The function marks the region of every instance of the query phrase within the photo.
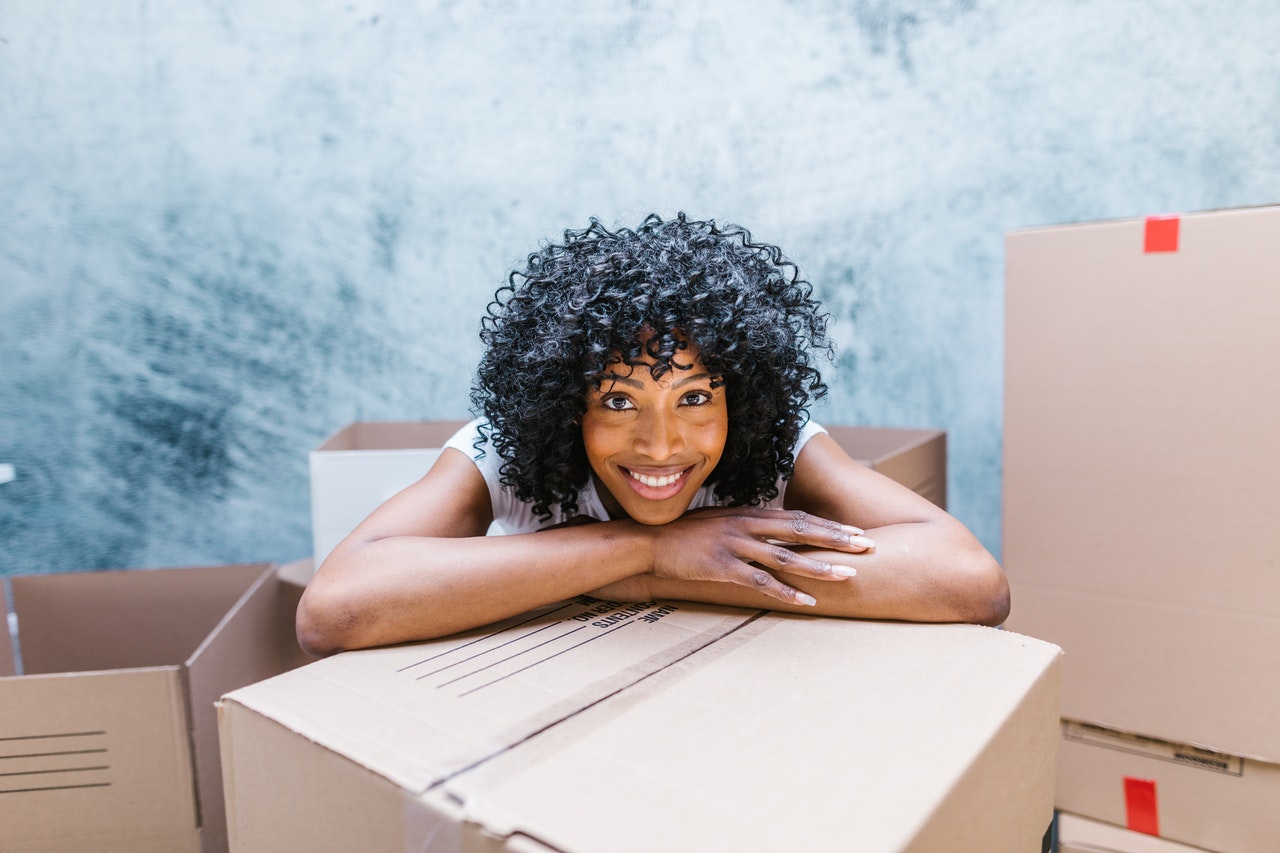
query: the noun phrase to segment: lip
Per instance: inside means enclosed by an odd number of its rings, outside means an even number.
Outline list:
[[[666,500],[680,493],[688,482],[695,466],[691,465],[678,468],[667,467],[661,468],[647,468],[623,466],[619,465],[623,478],[633,493],[648,500]],[[637,478],[641,476],[650,483]]]

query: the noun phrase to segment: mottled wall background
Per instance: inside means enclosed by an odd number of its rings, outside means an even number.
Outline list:
[[[816,415],[827,422],[942,427],[950,432],[952,509],[999,552],[1004,231],[1016,227],[1280,201],[1280,4],[1270,1],[967,0],[773,0],[568,4],[418,0],[154,2],[2,0],[0,29],[0,462],[14,465],[14,480],[0,485],[0,573],[292,558],[310,553],[307,450],[350,420],[463,416],[480,313],[504,274],[541,240],[596,215],[610,224],[635,224],[649,210],[736,221],[789,251],[836,315],[841,359],[828,373],[834,395]]]

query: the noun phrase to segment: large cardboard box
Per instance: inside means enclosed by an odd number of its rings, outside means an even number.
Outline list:
[[[1203,848],[1193,847],[1146,834],[1131,831],[1121,827],[1062,811],[1057,818],[1057,853],[1204,853]]]
[[[232,850],[244,851],[610,851],[692,850],[1039,851],[1051,822],[1061,651],[1049,644],[996,629],[959,625],[917,625],[816,618],[680,603],[615,604],[585,597],[491,627],[432,642],[340,654],[226,695],[219,707]]]
[[[426,421],[418,422],[358,422],[345,426],[309,454],[314,566],[319,566],[331,550],[380,504],[424,475],[440,454],[442,446],[465,421]],[[902,483],[944,508],[946,504],[946,434],[942,430],[829,426],[829,433],[856,459]],[[501,526],[495,523],[489,533],[501,534]]]
[[[1274,765],[1280,758],[1280,581],[1274,539],[1275,485],[1280,479],[1280,398],[1275,394],[1280,348],[1280,206],[1021,230],[1007,236],[1006,367],[1004,458],[1004,561],[1014,596],[1008,627],[1058,644],[1065,650],[1063,717],[1174,743],[1185,743]]]
[[[227,847],[214,702],[227,691],[277,674],[284,669],[278,593],[274,566],[255,564],[200,568],[112,571],[13,577],[10,582],[18,627],[19,662],[11,655],[0,660],[0,847],[7,853],[22,851],[157,851],[221,851]]]

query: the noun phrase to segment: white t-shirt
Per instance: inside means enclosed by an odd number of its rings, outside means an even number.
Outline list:
[[[495,521],[508,533],[532,532],[567,520],[558,504],[551,507],[552,516],[543,522],[533,513],[532,505],[516,498],[514,492],[501,484],[499,471],[502,461],[491,441],[485,441],[476,446],[481,418],[467,424],[451,437],[444,447],[459,450],[474,462],[484,478],[490,492]],[[610,519],[602,503],[592,477],[578,493],[578,514],[603,521]],[[827,431],[811,420],[802,427],[793,452],[796,457],[811,437]],[[690,509],[718,505],[712,487],[704,485],[696,493],[690,505]],[[779,496],[763,505],[772,508],[782,508],[787,482],[779,477],[778,486]]]

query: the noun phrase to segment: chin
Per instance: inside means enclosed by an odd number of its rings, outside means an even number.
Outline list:
[[[658,526],[672,522],[683,516],[688,510],[687,504],[683,504],[677,507],[666,508],[646,507],[633,507],[623,506],[623,510],[633,521],[648,526]]]

